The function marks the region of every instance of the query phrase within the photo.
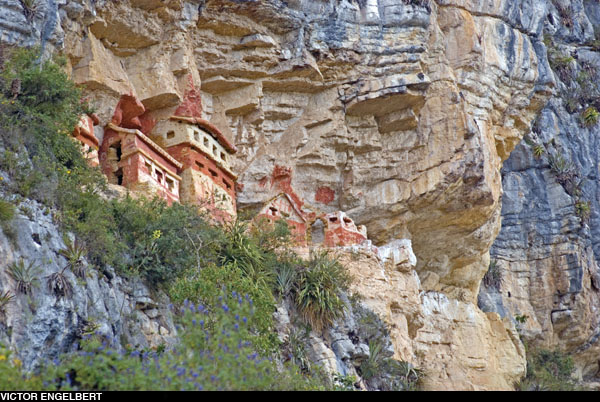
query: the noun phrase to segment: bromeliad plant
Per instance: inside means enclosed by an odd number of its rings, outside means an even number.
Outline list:
[[[339,294],[348,288],[350,278],[341,264],[336,260],[332,258],[325,252],[312,254],[307,266],[299,270],[295,288],[295,303],[305,322],[311,325],[313,329],[318,331],[332,324],[334,320],[343,316],[345,311],[345,305]]]
[[[583,112],[581,116],[582,121],[585,127],[591,127],[597,124],[600,118],[600,113],[595,107],[591,106],[586,109]]]
[[[17,262],[13,262],[8,268],[8,273],[16,283],[16,289],[18,293],[26,294],[30,294],[33,287],[36,286],[39,281],[39,276],[41,272],[40,268],[32,262],[26,264],[22,258]]]
[[[8,304],[9,303],[13,300],[15,296],[11,294],[10,290],[7,291],[2,293],[0,291],[0,313],[4,312]]]
[[[72,285],[68,279],[65,275],[65,270],[70,266],[68,265],[61,270],[57,272],[53,273],[47,277],[47,284],[48,290],[55,294],[58,298],[65,297],[70,298],[73,293],[73,289]]]
[[[84,260],[86,253],[86,249],[78,240],[72,241],[65,235],[64,240],[66,247],[67,248],[59,250],[60,255],[61,255],[67,259],[67,266],[78,278],[84,279],[86,273],[83,259]]]

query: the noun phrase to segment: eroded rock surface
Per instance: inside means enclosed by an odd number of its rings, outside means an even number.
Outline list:
[[[0,314],[0,343],[14,349],[26,369],[31,369],[43,362],[57,357],[62,353],[72,350],[74,344],[86,334],[96,334],[114,343],[116,348],[154,348],[173,344],[176,333],[166,297],[154,294],[139,280],[124,280],[111,269],[103,273],[85,264],[86,277],[82,279],[75,276],[70,268],[63,271],[72,286],[72,297],[60,297],[48,288],[48,278],[51,274],[62,271],[68,261],[59,253],[65,246],[61,233],[48,210],[31,201],[25,201],[20,204],[19,212],[4,230],[0,230],[0,294],[8,291],[15,297]],[[33,276],[32,288],[28,295],[15,291],[17,284],[9,272],[12,265],[21,263],[24,267],[33,266],[36,272]]]
[[[324,212],[346,211],[357,225],[367,225],[369,236],[378,246],[399,239],[410,239],[417,264],[399,275],[375,305],[397,330],[394,336],[397,354],[429,369],[429,389],[508,389],[524,370],[522,349],[508,322],[480,312],[475,303],[482,278],[489,265],[489,250],[500,229],[501,164],[530,129],[531,123],[550,97],[555,84],[542,36],[548,13],[559,17],[549,0],[513,1],[438,0],[434,1],[376,0],[275,0],[242,2],[231,0],[185,1],[181,0],[73,1],[45,0],[30,23],[0,26],[2,40],[11,43],[42,42],[67,54],[69,71],[76,82],[83,85],[102,122],[95,130],[100,141],[121,95],[135,95],[143,104],[151,120],[167,119],[182,101],[190,82],[200,89],[203,103],[202,117],[218,127],[239,149],[233,167],[238,179],[238,208],[256,208],[268,200],[283,182],[292,184],[302,198]],[[590,24],[578,18],[571,30],[583,38],[591,38]],[[18,0],[0,0],[0,13],[22,13]],[[364,283],[385,279],[381,268],[365,269]]]
[[[502,229],[491,250],[493,266],[502,280],[495,286],[483,286],[479,296],[479,305],[486,311],[494,311],[518,324],[524,338],[533,345],[551,349],[556,348],[573,355],[579,376],[589,380],[599,374],[598,358],[600,351],[598,310],[600,306],[598,259],[600,248],[598,240],[600,206],[598,196],[598,125],[585,124],[582,116],[587,108],[595,103],[598,96],[597,79],[600,59],[593,43],[600,21],[600,6],[594,1],[556,1],[549,3],[544,26],[550,56],[554,59],[554,73],[558,84],[556,94],[541,112],[528,136],[528,140],[517,147],[503,166]]]

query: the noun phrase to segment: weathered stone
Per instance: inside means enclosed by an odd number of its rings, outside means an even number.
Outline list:
[[[8,305],[0,325],[0,340],[15,351],[26,369],[30,369],[71,349],[73,344],[79,340],[86,331],[93,331],[109,339],[126,340],[134,347],[147,348],[162,344],[169,345],[174,342],[176,332],[170,315],[166,312],[160,313],[162,325],[168,327],[167,333],[159,332],[158,322],[135,308],[164,304],[164,300],[157,301],[147,297],[149,290],[139,280],[126,281],[113,273],[110,282],[90,266],[86,266],[87,275],[84,281],[79,280],[68,270],[64,271],[67,279],[73,286],[73,296],[69,298],[59,298],[48,289],[45,278],[52,273],[61,271],[67,262],[58,252],[65,247],[61,233],[53,221],[51,215],[44,212],[45,208],[32,201],[26,201],[20,205],[29,211],[30,216],[18,213],[11,224],[15,226],[16,238],[10,241],[5,232],[0,229],[0,253],[3,257],[0,261],[0,288],[2,292],[10,291],[15,294],[14,284],[7,272],[8,267],[22,258],[25,264],[36,264],[40,269],[37,285],[31,295],[18,294]],[[131,320],[132,316],[142,317],[140,321]],[[117,341],[115,347],[122,347]]]

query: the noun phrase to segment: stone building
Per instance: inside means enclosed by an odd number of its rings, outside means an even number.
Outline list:
[[[255,219],[257,221],[260,219],[266,219],[271,222],[274,222],[281,219],[286,221],[292,234],[292,238],[296,244],[304,246],[307,242],[307,229],[308,225],[305,215],[295,204],[290,196],[286,193],[282,193],[277,196],[265,204],[260,211]]]
[[[342,210],[327,214],[310,211],[302,207],[302,201],[295,201],[295,198],[286,192],[282,192],[264,204],[255,218],[255,223],[264,218],[271,222],[282,219],[289,225],[293,242],[298,246],[333,247],[340,247],[360,245],[368,240],[366,227],[362,225],[358,227]]]
[[[170,155],[182,163],[180,197],[182,203],[196,205],[207,211],[218,221],[231,221],[236,215],[236,200],[235,183],[238,177],[232,172],[230,159],[236,151],[235,146],[229,142],[216,126],[205,120],[197,117],[177,116],[171,116],[168,120],[160,121],[155,127],[152,134],[152,138],[167,150]]]
[[[324,245],[328,247],[358,245],[367,240],[367,231],[364,225],[357,227],[351,218],[349,218],[342,210],[322,216],[325,222],[324,235]]]
[[[183,165],[179,162],[139,130],[120,127],[110,122],[105,129],[103,142],[100,148],[100,160],[102,171],[107,177],[109,183],[123,186],[130,190],[163,198],[170,205],[174,202],[179,202],[179,193],[181,178],[178,174]]]

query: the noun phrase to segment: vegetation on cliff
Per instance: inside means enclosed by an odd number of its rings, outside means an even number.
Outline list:
[[[0,351],[0,389],[323,389],[333,386],[316,369],[308,370],[295,361],[280,355],[281,343],[274,328],[273,315],[277,298],[291,296],[308,325],[324,327],[343,314],[344,306],[338,294],[346,289],[349,279],[340,265],[326,255],[317,255],[306,263],[288,249],[289,231],[284,224],[250,230],[242,221],[219,227],[193,208],[177,204],[170,207],[158,199],[106,199],[106,182],[98,169],[89,167],[79,145],[69,134],[82,114],[90,112],[79,91],[65,75],[56,61],[39,62],[36,51],[18,50],[0,66],[0,192],[3,222],[9,222],[23,199],[32,198],[45,205],[65,231],[75,234],[76,242],[67,241],[61,253],[69,261],[64,270],[49,277],[46,285],[60,297],[70,297],[72,285],[63,274],[67,269],[83,280],[86,274],[81,261],[85,257],[101,274],[110,265],[122,276],[139,276],[155,290],[166,292],[173,302],[172,311],[181,329],[177,345],[173,350],[131,350],[119,340],[107,338],[90,330],[73,353],[43,364],[33,373],[20,372],[20,361],[4,349]],[[28,293],[40,280],[33,274],[19,288]],[[15,265],[15,272],[22,272],[28,266],[22,262]]]

